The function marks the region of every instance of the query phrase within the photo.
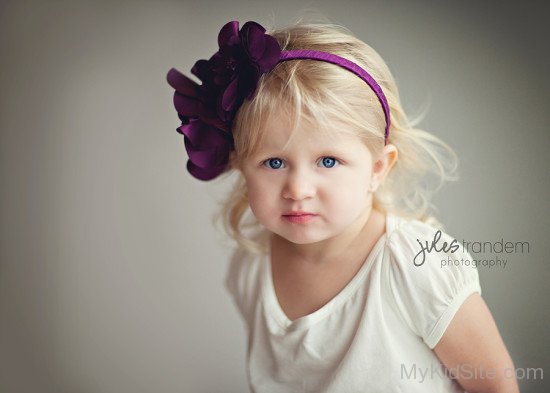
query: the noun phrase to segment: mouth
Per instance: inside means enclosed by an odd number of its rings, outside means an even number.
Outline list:
[[[283,217],[288,221],[292,223],[305,223],[310,221],[314,219],[317,215],[313,213],[305,212],[289,212],[288,214],[284,214]]]
[[[286,216],[303,215],[314,215],[316,214],[311,212],[299,210],[292,210],[284,213],[282,214]]]

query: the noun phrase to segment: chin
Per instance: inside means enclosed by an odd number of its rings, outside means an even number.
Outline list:
[[[290,242],[296,244],[311,244],[319,242],[325,239],[326,237],[318,235],[303,233],[300,234],[284,232],[275,232],[281,237]]]

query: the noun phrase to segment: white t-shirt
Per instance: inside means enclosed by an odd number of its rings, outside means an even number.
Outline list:
[[[312,313],[292,321],[287,318],[277,300],[271,275],[271,262],[268,255],[256,255],[238,248],[234,254],[226,274],[225,284],[245,323],[248,332],[247,373],[250,388],[254,393],[329,392],[341,393],[350,392],[463,392],[459,385],[451,379],[432,350],[439,341],[456,312],[467,297],[475,292],[481,293],[477,269],[471,265],[472,257],[462,247],[454,252],[426,252],[423,265],[421,256],[415,258],[421,249],[418,241],[431,244],[438,229],[418,221],[387,215],[386,232],[377,242],[359,271],[345,287],[323,307]],[[449,245],[454,239],[443,232],[436,246],[439,250],[445,240]],[[448,264],[442,267],[442,259]]]

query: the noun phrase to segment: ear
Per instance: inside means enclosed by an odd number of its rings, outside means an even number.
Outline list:
[[[373,164],[372,176],[371,183],[371,191],[374,192],[379,188],[390,171],[393,166],[396,162],[398,158],[398,152],[396,146],[388,143],[378,155],[376,160]]]

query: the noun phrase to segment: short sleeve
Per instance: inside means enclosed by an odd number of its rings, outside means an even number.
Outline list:
[[[456,313],[465,300],[473,293],[481,293],[478,272],[469,253],[463,249],[462,244],[447,234],[419,221],[414,220],[408,221],[401,220],[388,238],[388,246],[390,251],[389,276],[390,291],[398,311],[413,331],[420,336],[429,348],[433,349],[441,338]]]
[[[241,248],[236,248],[230,259],[228,268],[225,275],[224,284],[225,288],[230,295],[239,313],[249,328],[253,319],[253,315],[257,299],[259,299],[260,283],[259,277],[260,275],[260,262],[256,256]]]

